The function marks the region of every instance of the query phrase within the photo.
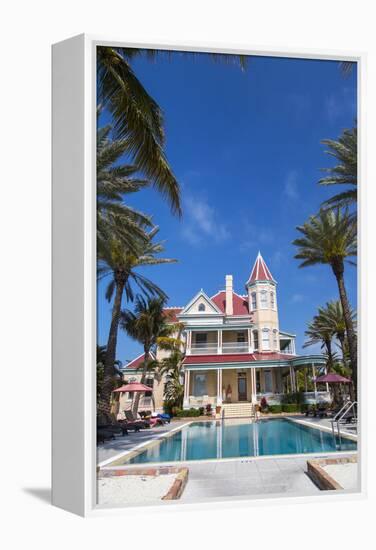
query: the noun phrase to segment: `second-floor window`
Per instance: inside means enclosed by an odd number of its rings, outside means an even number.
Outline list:
[[[207,333],[196,333],[195,336],[195,341],[196,347],[201,348],[205,348],[207,343]]]
[[[277,336],[278,334],[276,329],[274,329],[273,332],[273,347],[274,349],[278,349],[278,345]]]
[[[243,332],[238,332],[237,335],[237,342],[240,343],[245,343],[246,339],[245,341],[245,333]]]
[[[258,332],[256,329],[254,332],[253,330],[253,346],[255,350],[257,350],[259,349]]]
[[[256,292],[252,292],[251,295],[251,304],[252,310],[256,310],[257,308],[257,301]]]
[[[149,391],[145,392],[145,397],[150,397],[152,396],[152,392],[154,381],[154,380],[151,376],[150,378],[146,378],[145,383],[145,385],[151,388],[151,389],[150,393]]]
[[[267,309],[268,305],[267,291],[266,290],[262,290],[260,294],[260,298],[261,308],[263,309]]]
[[[270,350],[269,330],[268,328],[264,328],[262,331],[262,349],[265,350]]]
[[[270,304],[272,309],[276,308],[275,307],[275,297],[274,292],[270,292]]]

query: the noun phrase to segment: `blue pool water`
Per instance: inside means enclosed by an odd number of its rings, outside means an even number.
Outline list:
[[[356,450],[356,442],[345,438],[334,438],[332,434],[308,427],[283,419],[263,420],[256,423],[248,421],[237,420],[198,422],[192,423],[159,442],[125,462],[131,464],[210,459],[256,456],[307,453],[345,451]]]

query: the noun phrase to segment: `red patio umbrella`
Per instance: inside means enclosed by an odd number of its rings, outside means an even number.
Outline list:
[[[335,373],[328,373],[328,374],[318,377],[315,380],[316,383],[322,383],[320,382],[327,383],[349,383],[352,381],[351,380],[340,375]]]
[[[123,385],[116,389],[112,391],[116,392],[148,392],[152,391],[152,388],[143,384],[136,382],[135,383],[131,383]]]

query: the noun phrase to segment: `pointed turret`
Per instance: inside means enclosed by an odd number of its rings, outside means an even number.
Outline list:
[[[248,292],[249,311],[252,312],[254,327],[252,331],[253,344],[253,348],[258,351],[268,353],[271,351],[279,351],[279,327],[278,312],[276,290],[276,282],[259,251],[249,278],[246,284],[246,288]]]
[[[275,282],[275,281],[261,254],[261,252],[259,251],[256,259],[250,276],[246,284],[248,285],[257,281],[268,281]]]

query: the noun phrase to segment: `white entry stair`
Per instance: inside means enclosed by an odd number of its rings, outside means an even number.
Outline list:
[[[254,406],[251,402],[240,402],[236,403],[222,403],[222,418],[228,419],[229,418],[236,418],[243,417],[250,418],[254,417],[255,413]]]

